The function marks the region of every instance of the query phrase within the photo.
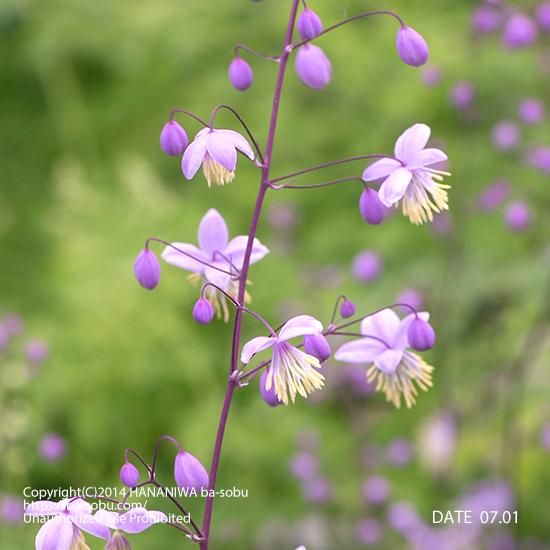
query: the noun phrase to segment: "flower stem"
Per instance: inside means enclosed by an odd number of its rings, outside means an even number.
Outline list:
[[[243,304],[248,273],[253,245],[264,199],[266,192],[269,187],[269,172],[271,161],[282,89],[288,58],[290,54],[288,47],[292,40],[293,29],[300,0],[292,0],[289,18],[281,52],[279,67],[274,92],[260,184],[249,228],[247,245],[239,278],[239,289],[237,301]],[[243,310],[239,308],[235,314],[230,366],[228,379],[223,403],[216,434],[212,459],[209,474],[209,494],[206,500],[201,532],[204,538],[200,543],[200,550],[208,550],[210,530],[214,497],[210,495],[215,491],[217,474],[222,450],[223,439],[233,395],[237,384],[236,378],[232,376],[238,365],[238,355],[240,343]]]

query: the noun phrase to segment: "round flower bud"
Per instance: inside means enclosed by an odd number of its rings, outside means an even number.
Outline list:
[[[194,319],[197,323],[205,325],[209,323],[213,319],[214,313],[212,306],[209,301],[203,298],[199,298],[196,302],[193,308],[192,313]]]
[[[236,89],[240,91],[245,91],[252,85],[253,79],[253,73],[249,64],[239,57],[235,57],[230,63],[228,71],[228,75],[231,85]]]
[[[377,192],[369,188],[365,188],[360,197],[359,204],[359,210],[362,217],[366,223],[373,225],[378,225],[384,220],[384,207],[380,200]]]
[[[170,120],[162,128],[160,136],[160,146],[162,151],[169,156],[182,156],[188,144],[188,138],[184,129],[174,120]]]
[[[340,314],[342,318],[347,318],[352,317],[355,313],[356,309],[354,304],[350,301],[348,300],[344,300],[340,307]]]
[[[396,39],[396,46],[398,55],[403,62],[408,65],[417,67],[425,64],[428,60],[429,50],[427,43],[421,35],[413,29],[407,26],[401,26],[397,32]]]
[[[122,484],[128,487],[134,487],[138,484],[139,480],[139,472],[133,464],[129,462],[125,462],[122,466],[119,473],[119,477]]]
[[[521,13],[516,13],[510,17],[505,26],[502,37],[505,46],[509,49],[518,49],[529,46],[535,42],[538,34],[537,27],[530,17]]]
[[[316,358],[321,362],[325,361],[330,357],[331,353],[331,349],[329,344],[327,340],[323,335],[319,334],[311,334],[309,335],[304,335],[303,340],[303,348],[306,353]]]
[[[139,284],[145,289],[152,290],[157,286],[160,278],[160,266],[156,255],[150,250],[146,248],[141,251],[137,256],[134,262],[134,275]]]
[[[275,392],[274,383],[268,391],[266,388],[266,382],[268,374],[268,370],[264,369],[259,379],[259,386],[260,394],[264,402],[271,407],[279,406],[281,403]]]
[[[418,317],[416,317],[411,323],[408,329],[408,340],[410,347],[418,351],[425,351],[431,349],[435,342],[435,332],[429,323]]]
[[[298,76],[305,85],[314,89],[322,89],[330,82],[332,75],[332,66],[330,61],[325,54],[322,49],[314,45],[309,44],[305,44],[298,49],[295,60],[295,69]]]
[[[301,13],[297,21],[296,26],[299,33],[304,40],[310,40],[320,35],[323,28],[321,20],[315,12],[306,8]]]
[[[189,453],[184,451],[179,451],[175,458],[174,465],[174,478],[176,483],[179,488],[185,488],[198,490],[208,487],[208,474],[206,470],[199,460]]]

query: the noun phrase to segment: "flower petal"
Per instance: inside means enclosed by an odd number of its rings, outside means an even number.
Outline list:
[[[385,309],[367,317],[361,322],[361,333],[366,336],[373,336],[381,339],[389,346],[391,346],[395,339],[396,334],[400,324],[400,319],[394,311],[390,309]]]
[[[402,198],[412,178],[412,173],[408,170],[404,168],[398,168],[383,182],[379,190],[378,194],[381,201],[386,207],[390,207]]]
[[[67,509],[70,514],[87,515],[91,514],[92,508],[90,504],[79,497],[75,499],[70,501],[67,505]]]
[[[251,160],[254,160],[255,156],[252,148],[248,142],[242,135],[237,132],[233,130],[227,129],[216,130],[217,133],[221,133],[226,137],[231,139],[233,146],[246,156]]]
[[[54,517],[43,525],[38,532],[35,539],[35,546],[36,550],[69,550],[74,534],[73,524],[65,514]]]
[[[51,516],[56,515],[64,511],[68,502],[65,498],[65,500],[58,502],[43,500],[45,501],[35,501],[30,503],[26,508],[23,515],[36,516]]]
[[[224,250],[225,255],[231,258],[231,262],[238,268],[240,269],[242,265],[246,249],[248,238],[248,236],[237,236],[231,240]],[[269,249],[262,244],[259,240],[255,238],[253,244],[250,260],[250,264],[253,264],[259,261],[266,255],[269,253]]]
[[[214,259],[213,255],[215,251],[222,252],[227,245],[228,237],[228,230],[224,219],[216,209],[210,208],[201,220],[198,230],[198,242],[201,249],[209,256]]]
[[[237,160],[237,155],[235,147],[232,140],[218,131],[212,131],[206,138],[206,144],[207,150],[212,159],[230,172],[233,172],[235,168]]]
[[[167,516],[163,513],[159,511],[148,511],[144,508],[136,507],[119,516],[118,525],[118,529],[130,534],[140,533],[156,523],[167,522],[168,520]]]
[[[94,515],[97,522],[111,529],[118,529],[118,525],[119,515],[117,512],[105,510],[106,509],[99,509]]]
[[[206,153],[206,136],[199,136],[200,132],[188,146],[183,155],[181,165],[182,171],[186,179],[191,180],[198,170],[203,160]]]
[[[343,344],[335,353],[334,357],[336,360],[348,363],[354,363],[363,364],[372,363],[377,356],[387,350],[387,348],[383,343],[373,339],[363,338]]]
[[[209,262],[210,258],[205,253],[195,246],[188,243],[173,242],[171,246],[167,246],[162,253],[161,256],[163,260],[170,264],[185,270],[198,273],[202,273],[206,266],[202,263],[192,258],[191,256],[205,262]],[[179,251],[182,251],[190,255],[188,256]]]
[[[384,158],[377,161],[367,167],[364,171],[362,175],[362,179],[366,182],[373,181],[384,178],[388,176],[394,171],[403,165],[397,160],[390,158]]]
[[[249,362],[253,355],[272,346],[278,339],[271,337],[265,337],[256,337],[251,340],[244,345],[241,352],[241,362],[245,364]]]
[[[443,151],[433,148],[429,148],[418,152],[419,153],[414,154],[410,161],[407,164],[407,168],[412,169],[428,166],[449,160],[447,156]]]
[[[211,262],[214,267],[206,267],[204,271],[204,276],[206,280],[219,287],[227,291],[231,276],[215,268],[216,267],[229,271],[231,266],[224,260],[221,261]]]
[[[431,131],[430,127],[425,124],[415,124],[407,129],[396,141],[394,153],[396,158],[405,163],[408,163],[414,155],[424,149],[430,137]]]
[[[319,334],[323,332],[323,326],[320,321],[309,315],[299,315],[289,320],[284,324],[279,332],[279,340],[288,340],[297,336],[300,336],[308,334]]]
[[[397,350],[389,349],[384,352],[377,357],[374,361],[375,366],[379,369],[388,374],[393,374],[398,366],[403,356],[403,350]]]
[[[411,323],[414,319],[416,317],[414,313],[412,313],[401,320],[398,328],[395,334],[394,340],[391,344],[393,348],[398,349],[404,350],[409,347],[408,336],[408,330]],[[428,312],[419,312],[418,317],[427,322],[429,321],[430,315]]]
[[[110,532],[109,528],[101,523],[91,514],[81,514],[71,514],[70,519],[74,524],[82,530],[96,537],[106,540],[110,539]]]

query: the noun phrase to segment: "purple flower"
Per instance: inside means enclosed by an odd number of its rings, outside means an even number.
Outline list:
[[[266,382],[268,375],[268,368],[264,369],[259,378],[259,386],[260,394],[264,402],[271,407],[279,406],[281,403],[275,392],[273,384],[269,390],[266,387]]]
[[[176,456],[174,463],[174,478],[178,487],[183,489],[183,488],[199,490],[208,487],[209,480],[208,473],[200,461],[188,452],[184,451],[179,451]]]
[[[423,37],[415,30],[407,26],[403,25],[398,30],[396,36],[396,44],[397,52],[400,58],[405,64],[417,67],[423,65],[428,61],[429,49],[427,44]]]
[[[451,216],[446,212],[442,212],[444,213],[436,214],[434,217],[432,225],[432,230],[437,234],[443,236],[448,235],[451,231],[453,227],[453,222]]]
[[[221,186],[234,180],[237,160],[237,150],[253,161],[255,157],[253,150],[246,139],[236,131],[228,129],[217,129],[203,128],[196,135],[193,141],[186,149],[182,158],[182,170],[186,179],[192,180],[202,163],[203,173],[210,188],[213,183]]]
[[[550,2],[542,2],[536,7],[535,17],[538,24],[540,28],[544,31],[550,31]]]
[[[139,480],[139,472],[137,468],[133,464],[129,462],[125,462],[120,469],[119,476],[121,483],[127,487],[134,487],[138,484]]]
[[[367,251],[360,252],[354,259],[352,263],[352,274],[359,282],[371,282],[377,278],[382,268],[382,263],[379,255],[375,252],[366,250]]]
[[[382,533],[382,529],[379,522],[375,519],[366,519],[361,521],[356,525],[355,530],[355,534],[357,541],[361,544],[365,544],[369,545],[378,543],[380,541]]]
[[[170,120],[162,128],[160,136],[160,146],[162,151],[169,156],[182,156],[188,144],[188,138],[184,129],[174,120]]]
[[[403,290],[395,299],[395,304],[404,304],[409,306],[416,310],[418,310],[422,306],[423,300],[422,294],[416,289],[412,288],[408,288]],[[402,308],[404,311],[409,309],[407,308]]]
[[[461,111],[469,108],[472,104],[474,99],[475,93],[474,89],[471,83],[464,81],[455,84],[452,88],[450,92],[450,100],[452,105],[457,109]]]
[[[230,62],[228,71],[228,75],[230,82],[234,88],[240,91],[245,91],[252,85],[253,79],[253,73],[249,64],[241,58],[237,57]]]
[[[387,401],[391,401],[398,409],[401,404],[401,397],[405,399],[406,406],[410,408],[414,404],[417,391],[415,384],[421,389],[426,390],[432,385],[431,376],[433,368],[429,365],[419,356],[408,349],[410,347],[407,336],[409,327],[416,317],[413,313],[402,320],[390,309],[386,309],[365,318],[361,324],[361,332],[364,337],[344,344],[334,354],[335,359],[346,363],[371,364],[367,372],[367,380],[371,383],[376,381],[377,391],[382,390],[385,394]],[[424,321],[428,321],[429,313],[423,312],[417,315]]]
[[[7,495],[0,497],[0,522],[4,522],[14,524],[21,523],[23,519],[24,507],[24,501],[19,497]]]
[[[507,181],[500,180],[486,187],[480,195],[478,202],[480,208],[487,211],[496,209],[506,198],[509,192],[509,185]]]
[[[490,6],[480,6],[474,10],[472,14],[471,22],[473,30],[478,33],[489,33],[498,29],[502,23],[503,17],[501,11]]]
[[[529,207],[525,202],[517,201],[510,204],[507,208],[504,215],[506,225],[513,231],[522,231],[528,228],[531,222],[531,213]]]
[[[307,8],[300,13],[296,23],[296,26],[299,33],[304,40],[310,40],[321,34],[323,27],[320,17],[313,11]]]
[[[406,466],[411,460],[412,454],[411,444],[406,439],[400,438],[396,438],[391,441],[386,450],[386,455],[389,462],[398,467]]]
[[[369,188],[365,188],[360,196],[359,205],[360,214],[367,224],[378,225],[384,220],[384,206],[381,202],[375,190]]]
[[[328,340],[321,334],[306,334],[303,338],[303,348],[306,354],[316,357],[321,362],[327,361],[331,354],[331,350]]]
[[[367,503],[378,505],[383,503],[387,500],[389,491],[388,483],[385,478],[378,476],[374,476],[365,480],[362,486],[362,495]]]
[[[108,540],[110,536],[109,529],[97,521],[92,514],[92,506],[80,498],[72,499],[65,499],[59,502],[47,501],[35,501],[28,505],[24,514],[28,516],[53,517],[43,524],[38,532],[35,540],[36,550],[68,550],[73,546],[79,548],[83,541],[81,530],[100,538]]]
[[[148,290],[153,290],[158,284],[160,277],[160,266],[157,258],[154,252],[146,248],[139,253],[135,259],[134,264],[134,275],[139,284],[144,288]]]
[[[199,298],[194,305],[192,312],[193,317],[196,322],[204,325],[209,323],[213,319],[214,313],[212,306],[209,301],[203,298]]]
[[[262,336],[254,338],[244,345],[241,354],[241,363],[248,364],[253,356],[260,351],[272,348],[272,357],[266,381],[266,389],[270,390],[274,385],[276,395],[284,404],[288,406],[288,393],[293,404],[297,393],[305,398],[316,389],[321,389],[324,384],[324,376],[317,370],[321,368],[319,360],[288,343],[290,339],[308,334],[320,334],[324,331],[322,324],[313,317],[306,315],[300,315],[287,321],[280,329],[278,335],[267,337]]]
[[[327,479],[323,477],[318,476],[310,479],[305,480],[302,485],[302,493],[305,500],[309,502],[320,504],[329,500],[331,496],[331,488]]]
[[[412,530],[419,527],[422,523],[415,510],[408,502],[395,502],[388,508],[387,517],[388,524],[395,530],[402,533],[410,532]]]
[[[529,124],[536,124],[542,121],[544,117],[544,107],[543,103],[539,100],[534,98],[524,98],[520,103],[518,109],[518,116],[524,123]]]
[[[431,349],[435,343],[435,332],[429,323],[417,316],[409,325],[407,336],[410,347],[417,351],[425,351]]]
[[[322,89],[330,82],[332,75],[332,66],[330,61],[322,49],[317,46],[310,44],[305,44],[298,49],[295,59],[295,69],[299,78],[305,85],[314,89]]]
[[[342,318],[348,318],[352,317],[355,313],[356,309],[355,305],[350,301],[346,299],[342,303],[340,307],[340,314]]]
[[[421,75],[421,79],[424,84],[429,87],[434,87],[438,85],[441,79],[441,72],[439,68],[432,66],[428,66],[423,69]]]
[[[497,124],[492,131],[492,140],[495,147],[502,151],[508,151],[513,149],[518,143],[520,135],[519,134],[519,129],[515,123],[508,121],[504,121]]]
[[[544,173],[550,173],[550,146],[539,146],[528,150],[527,155],[527,161],[530,165]]]
[[[523,13],[516,13],[509,18],[505,25],[502,37],[504,45],[509,49],[513,50],[523,48],[529,46],[534,43],[537,38],[538,31],[536,26],[532,19]]]
[[[442,184],[443,176],[451,174],[434,168],[434,165],[447,160],[447,156],[443,151],[433,148],[426,148],[431,132],[430,128],[424,124],[415,124],[404,132],[396,141],[394,153],[396,158],[384,158],[368,166],[363,173],[362,178],[366,182],[384,179],[379,191],[379,196],[382,203],[387,207],[396,205],[401,201],[403,214],[409,218],[412,223],[419,224],[433,220],[433,213],[448,209],[447,185]]]
[[[448,411],[440,411],[428,419],[422,426],[420,437],[420,455],[424,463],[428,466],[430,470],[436,473],[442,473],[448,468],[452,459],[456,446],[457,431],[455,417]]]
[[[27,361],[32,364],[36,365],[40,363],[46,359],[48,354],[48,350],[47,346],[43,341],[34,339],[26,343],[24,351]]]
[[[303,481],[317,477],[318,469],[319,464],[317,458],[309,452],[302,451],[292,457],[289,466],[290,473],[295,477]]]
[[[39,452],[43,459],[47,462],[53,463],[58,461],[65,455],[66,449],[65,440],[59,435],[55,433],[46,433],[42,438],[39,445]]]
[[[96,521],[107,528],[131,534],[135,534],[140,533],[157,523],[168,523],[168,518],[162,511],[149,511],[142,507],[134,507],[124,513],[120,513],[103,509],[99,509],[94,515]]]

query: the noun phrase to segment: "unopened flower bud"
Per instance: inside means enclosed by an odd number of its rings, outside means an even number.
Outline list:
[[[365,188],[360,197],[359,204],[359,208],[361,216],[368,224],[377,225],[383,221],[384,217],[384,207],[380,200],[377,192],[369,188]]]
[[[323,28],[321,20],[315,12],[306,8],[301,13],[297,21],[296,26],[299,33],[304,40],[310,40],[321,34]]]
[[[314,89],[322,89],[330,82],[332,75],[332,66],[330,61],[325,54],[322,49],[314,45],[309,44],[305,44],[298,49],[295,60],[295,69],[298,76],[305,85]]]
[[[206,470],[199,460],[189,453],[185,451],[180,451],[176,456],[174,463],[174,478],[178,487],[181,488],[193,488],[197,490],[208,487],[208,474]]]
[[[169,156],[182,156],[188,144],[188,138],[184,129],[174,120],[170,120],[162,128],[160,136],[160,146],[162,151]]]
[[[205,298],[199,298],[196,302],[193,308],[192,313],[194,319],[197,323],[202,324],[207,324],[213,319],[214,313],[212,306]]]
[[[327,360],[331,355],[331,349],[329,344],[327,340],[323,335],[319,334],[311,334],[303,336],[303,348],[306,353],[316,358],[321,362]]]
[[[259,379],[259,386],[260,394],[265,403],[271,407],[279,406],[281,403],[275,392],[274,383],[268,391],[266,388],[266,382],[268,374],[268,370],[264,369]]]
[[[429,50],[427,43],[421,35],[413,29],[407,26],[401,26],[397,32],[396,39],[396,46],[398,55],[403,62],[408,65],[417,67],[425,64],[428,60]]]
[[[139,472],[137,468],[133,464],[129,462],[125,462],[122,466],[119,473],[119,477],[122,484],[128,487],[134,487],[138,484],[139,480]]]
[[[356,309],[354,304],[350,301],[348,300],[344,300],[341,305],[340,308],[340,314],[342,318],[347,318],[352,317],[355,313]]]
[[[146,248],[141,251],[137,256],[134,262],[134,275],[139,284],[145,289],[152,290],[157,286],[160,278],[160,266],[156,255],[150,250]]]
[[[253,73],[249,64],[244,60],[236,56],[230,63],[228,71],[228,75],[231,85],[236,89],[240,91],[245,91],[252,85],[253,79]]]
[[[122,532],[117,530],[113,534],[105,546],[105,550],[131,550],[131,546],[129,542]]]
[[[411,323],[408,329],[408,341],[410,346],[417,351],[425,351],[431,349],[435,342],[435,333],[430,324],[419,317],[416,317]]]

